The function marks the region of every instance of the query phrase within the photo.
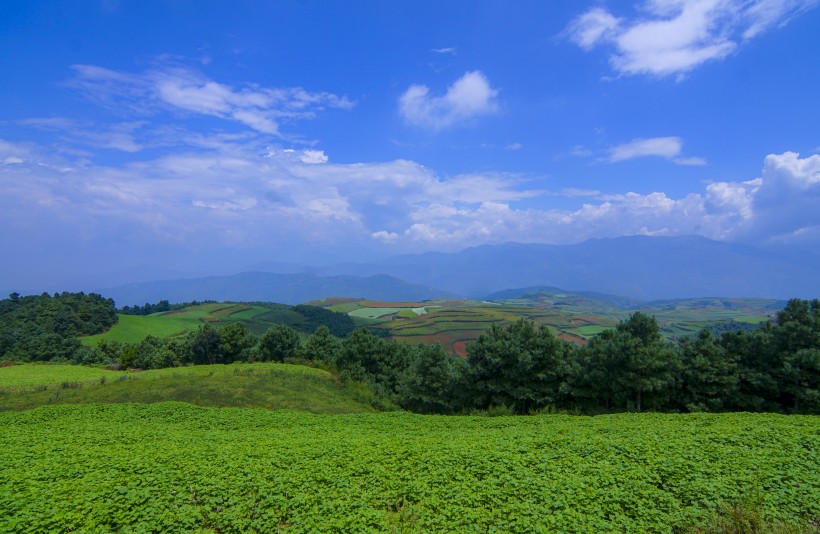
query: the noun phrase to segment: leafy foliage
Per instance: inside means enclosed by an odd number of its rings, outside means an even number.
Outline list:
[[[28,296],[22,297],[16,293],[11,294],[8,299],[0,300],[0,359],[27,361],[43,361],[76,359],[81,350],[77,336],[99,333],[111,327],[117,320],[113,301],[94,293],[89,294],[64,292],[51,296],[47,293],[37,296]]]
[[[327,532],[401,531],[406,532],[667,532],[692,524],[703,524],[743,493],[761,490],[759,513],[768,524],[792,521],[809,522],[820,516],[820,422],[816,417],[749,414],[629,414],[589,417],[547,415],[530,417],[431,417],[404,413],[327,415],[248,409],[208,409],[180,403],[62,405],[0,415],[0,532]]]
[[[263,335],[259,342],[257,357],[260,361],[284,361],[289,358],[296,355],[299,345],[299,335],[294,329],[286,325],[274,325]]]
[[[567,360],[569,346],[558,340],[545,325],[536,329],[533,323],[522,320],[506,327],[493,325],[488,333],[469,346],[468,373],[469,390],[474,399],[474,407],[487,409],[491,406],[509,406],[517,413],[524,413],[558,403],[562,388],[568,377],[569,366]]]

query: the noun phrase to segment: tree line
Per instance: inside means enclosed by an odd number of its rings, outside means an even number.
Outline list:
[[[82,348],[77,336],[92,335],[106,331],[114,325],[118,319],[113,300],[104,298],[98,294],[92,293],[88,294],[63,292],[52,295],[46,294],[27,296],[21,296],[17,293],[13,293],[6,299],[0,300],[0,360],[28,360],[30,354],[36,354],[41,360],[71,360]]]
[[[211,304],[217,302],[213,300],[197,301],[196,300],[189,302],[172,304],[167,300],[161,300],[156,303],[146,303],[141,306],[139,305],[130,306],[126,305],[121,308],[117,309],[117,313],[125,315],[151,315],[151,314],[184,309],[188,307],[203,304]]]
[[[355,329],[342,338],[322,323],[308,337],[284,323],[271,326],[261,337],[251,333],[243,323],[206,324],[185,336],[163,339],[149,336],[139,343],[102,342],[94,349],[72,345],[69,360],[79,363],[116,363],[122,366],[145,369],[184,365],[215,364],[250,361],[311,362],[336,370],[342,378],[368,383],[377,393],[406,409],[423,413],[468,413],[476,409],[523,414],[546,410],[594,413],[629,411],[764,411],[820,414],[820,301],[792,299],[772,321],[753,331],[736,331],[714,334],[708,329],[673,342],[664,339],[655,318],[639,312],[593,338],[585,348],[560,340],[547,328],[524,320],[503,326],[495,325],[468,346],[466,361],[446,353],[440,345],[406,344],[386,339],[366,329]],[[60,297],[85,310],[82,316],[109,317],[103,311],[114,305],[95,294],[78,298]],[[50,329],[78,332],[78,328],[59,327],[51,310]],[[0,302],[0,317],[19,303]],[[58,296],[46,297],[38,306],[53,305]],[[47,356],[62,353],[58,351],[33,347]],[[102,323],[82,323],[86,329],[100,328]],[[79,302],[98,303],[98,309]]]

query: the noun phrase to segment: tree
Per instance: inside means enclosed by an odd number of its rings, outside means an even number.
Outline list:
[[[248,361],[251,349],[257,344],[257,339],[247,328],[243,322],[231,322],[222,327],[219,331],[221,342],[221,350],[225,364],[237,361]]]
[[[779,398],[778,385],[775,376],[780,365],[776,360],[771,341],[772,340],[771,325],[766,326],[754,332],[727,332],[721,336],[719,343],[724,350],[727,357],[737,361],[737,373],[738,381],[735,395],[731,402],[731,409],[735,410],[756,411],[770,411],[779,409],[778,396]]]
[[[190,340],[190,349],[191,359],[194,364],[209,364],[224,363],[222,351],[221,337],[219,332],[209,324],[205,324],[202,328],[201,326],[198,331],[193,333],[189,336]]]
[[[444,351],[440,344],[429,345],[419,344],[412,348],[410,362],[400,381],[399,388],[400,403],[403,408],[419,413],[449,413],[453,411],[455,400],[455,391],[464,369],[463,360],[449,355]]]
[[[709,330],[704,329],[694,338],[684,337],[679,344],[679,351],[681,362],[680,384],[676,396],[676,402],[680,407],[689,411],[725,411],[735,399],[738,385],[738,355],[730,354],[715,339]]]
[[[820,413],[820,300],[808,300],[792,299],[777,315],[777,324],[772,330],[772,346],[775,372],[780,394],[779,401],[782,406],[796,412],[809,413]]]
[[[341,347],[339,340],[331,335],[329,328],[324,325],[320,325],[310,337],[302,348],[302,354],[307,358],[317,360],[328,363],[335,364]]]
[[[352,378],[369,382],[380,393],[386,396],[394,396],[398,391],[400,379],[410,360],[410,346],[379,338],[367,330],[361,328],[354,331],[344,339],[336,361],[337,368]]]
[[[299,336],[296,330],[288,326],[280,324],[277,324],[270,327],[261,338],[259,342],[258,356],[261,361],[277,361],[281,362],[295,355],[299,347]]]
[[[575,382],[575,393],[592,401],[596,405],[611,409],[632,409],[640,411],[647,407],[657,410],[665,406],[671,394],[679,364],[674,350],[663,338],[655,318],[637,311],[613,330],[605,331],[593,338],[583,353]]]
[[[472,393],[475,406],[481,408],[504,405],[513,408],[518,414],[558,403],[565,391],[568,372],[567,352],[564,344],[544,326],[536,329],[532,322],[520,320],[504,328],[494,324],[488,332],[481,335],[477,341],[468,345],[468,362],[467,377],[468,389]]]

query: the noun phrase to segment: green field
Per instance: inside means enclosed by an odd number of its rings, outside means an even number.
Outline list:
[[[120,314],[118,322],[111,329],[104,333],[81,338],[82,343],[87,346],[96,346],[100,340],[137,343],[143,340],[146,336],[151,335],[158,337],[170,337],[183,334],[196,329],[203,324],[202,315],[190,313],[172,315],[168,312],[164,312],[146,316],[128,315]]]
[[[4,367],[0,367],[0,392],[27,391],[57,387],[63,383],[86,383],[97,382],[101,380],[113,380],[125,374],[124,372],[108,370],[86,366],[63,364],[22,364]]]
[[[179,336],[195,330],[207,323],[216,324],[234,322],[241,322],[254,334],[261,335],[275,324],[286,324],[298,330],[307,327],[307,319],[283,304],[212,303],[189,306],[181,310],[161,312],[145,316],[120,314],[118,323],[105,333],[81,338],[83,344],[93,348],[102,340],[126,343],[138,343],[149,335],[163,338]]]
[[[301,410],[316,413],[345,413],[374,411],[374,405],[385,408],[386,402],[376,399],[366,386],[356,383],[343,384],[327,371],[304,366],[274,363],[256,363],[172,368],[135,372],[118,372],[73,365],[18,365],[0,368],[0,410],[19,410],[57,404],[183,401],[203,406],[228,407],[257,407],[275,409]]]
[[[607,416],[453,417],[388,414],[323,415],[251,409],[204,408],[178,403],[143,404],[52,406],[0,415],[0,531],[11,533],[57,531],[114,532],[664,532],[703,521],[723,504],[751,499],[769,520],[815,520],[820,514],[820,417],[743,414],[626,414]]]

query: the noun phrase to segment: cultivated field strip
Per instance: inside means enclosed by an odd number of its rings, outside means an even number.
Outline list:
[[[442,417],[392,413],[325,416],[251,409],[207,409],[179,403],[55,406],[0,416],[0,531],[10,533],[56,531],[113,532],[399,532],[671,532],[675,526],[701,521],[721,504],[756,495],[769,519],[814,519],[820,516],[820,417],[741,414],[625,414],[608,416]]]

